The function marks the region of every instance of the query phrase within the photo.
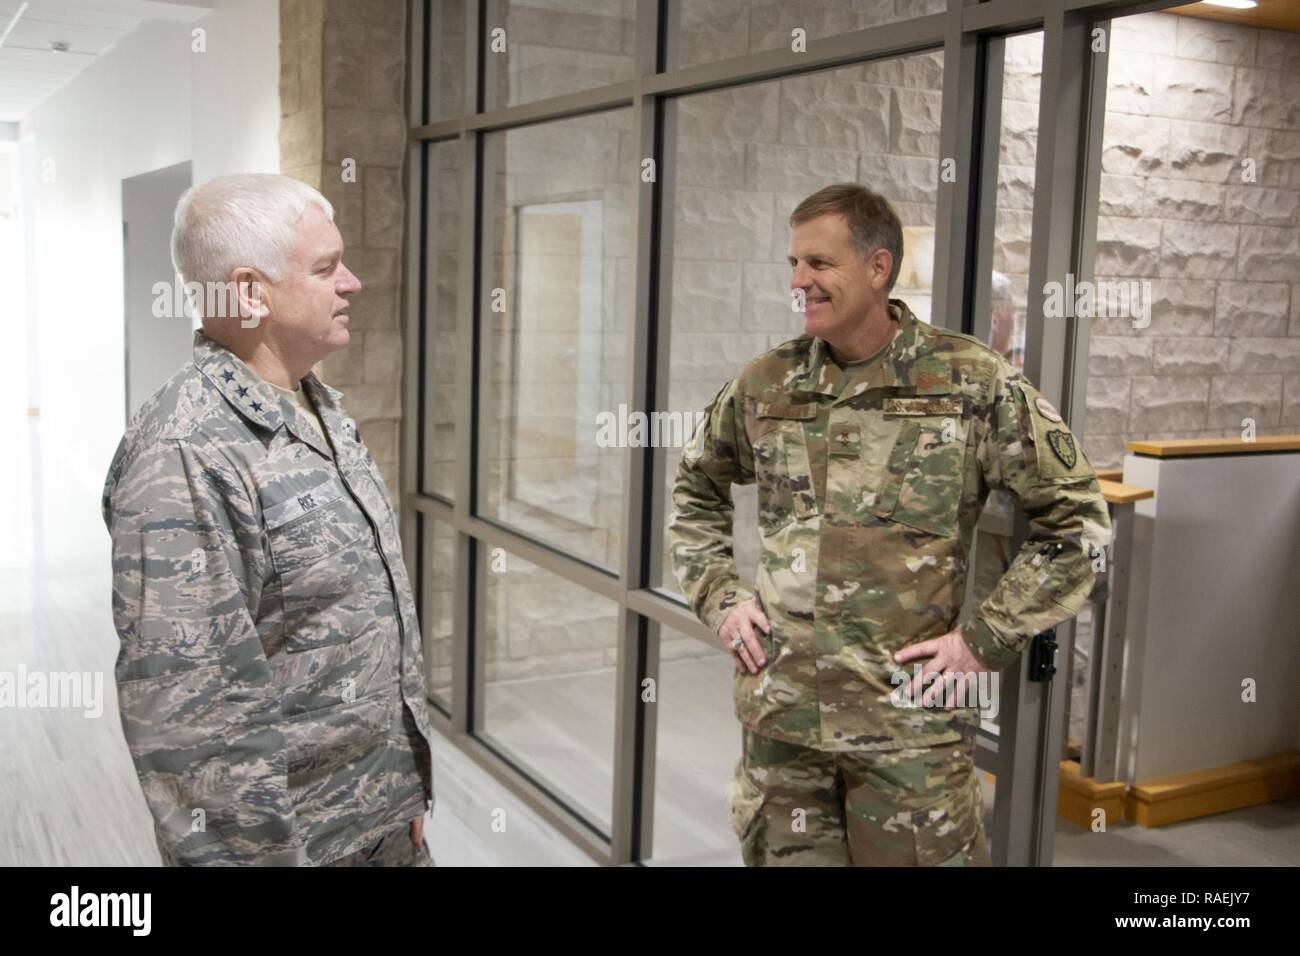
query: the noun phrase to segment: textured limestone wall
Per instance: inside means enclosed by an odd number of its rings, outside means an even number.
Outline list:
[[[1240,435],[1244,418],[1254,418],[1259,434],[1296,432],[1300,424],[1300,35],[1166,14],[1149,14],[1114,21],[1100,195],[1096,272],[1099,279],[1149,279],[1154,300],[1149,328],[1137,329],[1126,319],[1094,319],[1089,354],[1084,448],[1097,467],[1120,465],[1127,440]],[[1242,182],[1243,160],[1253,160],[1258,181]]]
[[[406,143],[406,121],[404,113],[405,3],[401,0],[281,0],[281,171],[316,187],[332,203],[345,246],[344,260],[364,285],[350,309],[351,346],[325,360],[317,370],[324,380],[343,392],[346,410],[355,418],[395,500],[400,500],[399,438],[401,417],[402,339],[399,323],[399,291],[405,199],[402,177]],[[345,171],[354,164],[355,179]]]

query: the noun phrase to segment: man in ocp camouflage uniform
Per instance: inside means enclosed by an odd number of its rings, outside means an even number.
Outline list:
[[[839,184],[807,197],[791,214],[791,290],[805,305],[805,334],[751,361],[718,393],[684,452],[674,488],[669,540],[675,573],[694,611],[736,656],[735,707],[742,726],[742,754],[729,790],[732,821],[749,865],[981,865],[989,863],[974,754],[979,712],[974,706],[945,707],[945,685],[1005,669],[1034,635],[1076,615],[1095,582],[1091,555],[1109,541],[1109,520],[1093,470],[1060,415],[1009,362],[974,338],[924,324],[899,299],[888,299],[902,259],[901,225],[886,200],[856,184]],[[991,488],[1016,494],[1028,520],[1029,536],[1013,563],[971,618],[958,628],[972,531]],[[756,582],[741,581],[733,561],[731,484],[757,483],[761,552]],[[906,673],[923,661],[923,678]]]
[[[432,806],[431,756],[419,628],[401,552],[398,523],[378,469],[336,392],[309,372],[314,363],[349,344],[347,304],[361,284],[342,262],[342,243],[329,202],[307,185],[279,175],[222,176],[185,193],[177,206],[172,258],[186,282],[235,294],[198,296],[204,329],[195,335],[194,358],[146,402],[127,429],[108,474],[102,503],[113,546],[113,612],[120,643],[116,674],[123,731],[154,821],[159,851],[167,864],[432,865],[422,834],[424,812]]]

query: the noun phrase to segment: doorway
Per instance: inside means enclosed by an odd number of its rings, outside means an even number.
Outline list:
[[[192,183],[191,162],[185,162],[122,179],[122,209],[124,256],[124,333],[126,414],[128,421],[148,398],[191,358],[193,322],[181,306],[170,250],[174,211],[179,197]]]

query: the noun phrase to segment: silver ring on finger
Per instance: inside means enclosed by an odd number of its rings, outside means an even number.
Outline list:
[[[743,639],[741,636],[737,636],[731,640],[730,647],[732,651],[738,651],[743,645]]]

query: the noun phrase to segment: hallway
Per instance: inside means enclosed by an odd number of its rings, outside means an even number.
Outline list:
[[[34,670],[103,673],[102,713],[92,718],[75,709],[17,709],[0,717],[0,751],[7,756],[6,773],[0,776],[0,865],[158,865],[148,813],[129,760],[118,718],[112,672],[117,645],[110,614],[109,542],[99,512],[100,481],[108,463],[78,457],[76,436],[48,436],[39,419],[16,416],[21,374],[5,378],[0,440],[15,453],[0,474],[0,495],[17,506],[4,511],[0,532],[11,545],[0,557],[0,671]],[[441,866],[537,865],[588,866],[593,861],[465,754],[440,736],[436,743],[434,780],[438,798],[429,832],[435,858]],[[1057,823],[1056,865],[1287,865],[1300,855],[1300,800],[1286,800],[1154,831],[1123,823],[1102,836],[1061,821]],[[681,802],[671,808],[672,816],[692,815],[660,839],[664,865],[738,865],[738,852],[713,838],[725,825],[724,809]],[[671,792],[721,793],[721,780],[676,781]],[[611,702],[586,694],[594,726],[610,711]],[[583,764],[597,748],[575,739],[568,751]],[[565,728],[537,726],[537,739],[561,740]],[[493,830],[493,810],[505,809],[506,832]],[[731,768],[719,765],[710,772],[697,760],[689,770],[725,775]],[[587,766],[574,771],[598,776],[608,768]],[[674,667],[709,667],[709,659]],[[517,700],[527,700],[527,687],[518,687]],[[991,806],[992,789],[985,785],[986,809]]]

